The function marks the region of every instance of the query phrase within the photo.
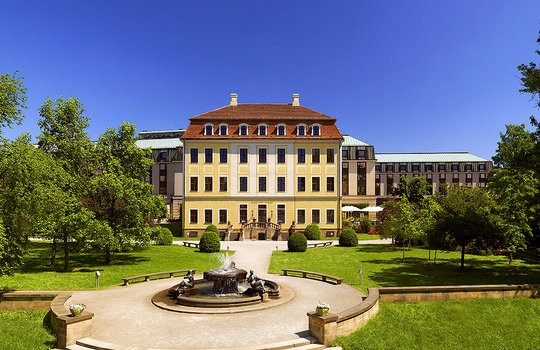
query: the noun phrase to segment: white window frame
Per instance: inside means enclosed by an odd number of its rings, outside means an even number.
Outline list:
[[[245,123],[243,123],[239,125],[238,134],[241,136],[248,136],[249,134],[249,125]],[[242,127],[245,126],[246,128],[246,132],[245,134],[241,133]]]
[[[296,128],[297,130],[295,131],[297,131],[296,135],[299,136],[306,136],[307,134],[306,129],[307,131],[307,125],[305,124],[298,124]],[[300,127],[303,127],[303,134],[300,134],[299,129],[300,131]]]
[[[208,123],[204,125],[204,135],[207,136],[213,136],[214,134],[214,125],[212,123]],[[208,134],[207,131],[207,127],[211,127],[211,134]]]
[[[311,125],[311,136],[321,136],[321,125],[319,124],[315,124]],[[317,127],[318,131],[318,134],[315,134],[314,131],[314,127]]]
[[[259,124],[257,127],[257,132],[258,136],[267,136],[268,134],[268,125],[266,124]],[[261,134],[261,127],[264,127],[265,131],[265,133],[263,134]]]
[[[228,136],[229,132],[229,125],[225,123],[220,123],[218,127],[218,135],[223,136]],[[222,134],[222,127],[225,127],[225,134]]]
[[[285,136],[287,135],[286,129],[287,129],[285,124],[279,123],[281,124],[278,124],[276,128],[276,132],[277,136]],[[284,134],[280,135],[279,131],[281,126],[282,128],[283,126],[283,133]]]

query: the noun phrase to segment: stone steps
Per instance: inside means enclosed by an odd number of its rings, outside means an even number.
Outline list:
[[[242,347],[240,348],[236,347],[233,349],[244,350],[310,350],[326,349],[324,345],[315,343],[315,338],[300,338],[293,340],[288,340],[274,343],[257,345]],[[79,340],[78,340],[76,344],[68,346],[65,350],[147,350],[159,350],[156,348],[149,348],[129,346],[124,346],[101,341],[91,338],[84,338]],[[197,348],[189,348],[181,347],[183,348],[172,349],[158,349],[160,350],[197,350]],[[226,350],[226,347],[221,349]]]

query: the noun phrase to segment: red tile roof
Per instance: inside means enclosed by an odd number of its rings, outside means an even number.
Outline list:
[[[294,106],[287,104],[239,104],[235,106],[226,106],[190,118],[190,124],[182,137],[182,139],[264,139],[325,139],[344,140],[335,123],[336,119],[303,106]],[[229,125],[229,136],[218,135],[218,127],[222,122]],[[267,136],[257,136],[257,127],[260,123],[268,125]],[[296,128],[297,124],[306,124],[306,136],[296,136]],[[244,123],[249,125],[249,132],[247,136],[241,136],[238,131],[239,125]],[[204,135],[204,125],[211,122],[214,126],[214,135]],[[286,124],[286,136],[277,136],[277,124]],[[311,136],[311,128],[313,124],[320,124],[320,136]]]

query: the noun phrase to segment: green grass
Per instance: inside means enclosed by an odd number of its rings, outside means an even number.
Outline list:
[[[366,233],[358,233],[357,235],[359,240],[376,240],[381,238],[380,235],[374,235],[376,234],[371,235]],[[323,235],[321,235],[321,240],[339,240],[339,237],[326,237]]]
[[[48,310],[16,311],[6,311],[0,310],[0,328],[1,332],[0,341],[0,349],[21,350],[26,350],[30,349],[34,350],[55,348],[57,344],[55,336],[50,333],[44,325]]]
[[[457,300],[417,303],[380,303],[380,313],[365,326],[365,327],[346,337],[338,338],[335,344],[342,346],[344,350],[359,349],[429,349],[433,350],[472,349],[540,349],[540,300],[536,299],[516,298],[518,299],[491,299]]]
[[[346,247],[334,246],[326,248],[310,249],[302,253],[294,253],[274,250],[269,270],[273,273],[280,273],[282,268],[300,269],[320,272],[344,278],[344,282],[365,289],[371,287],[400,286],[474,284],[507,284],[540,283],[540,265],[530,264],[525,263],[520,260],[515,260],[513,266],[509,266],[506,256],[482,256],[466,255],[466,267],[464,271],[459,268],[460,252],[437,251],[437,265],[427,262],[428,250],[417,248],[405,252],[405,262],[401,260],[402,254],[401,250],[391,251],[390,245],[361,245],[356,247]],[[360,287],[358,270],[361,268],[363,272],[363,283]],[[433,250],[430,255],[433,259]]]
[[[100,289],[121,284],[121,278],[144,273],[193,268],[200,272],[220,265],[214,254],[200,253],[193,248],[189,248],[177,245],[165,246],[151,246],[147,249],[126,253],[115,254],[113,264],[107,266],[104,262],[103,255],[92,253],[84,253],[72,255],[70,272],[55,271],[49,267],[50,243],[42,242],[32,242],[30,245],[29,254],[22,269],[13,276],[0,276],[0,289],[19,290],[78,290],[95,288],[95,271],[100,269]],[[58,257],[57,265],[62,265],[62,257]]]

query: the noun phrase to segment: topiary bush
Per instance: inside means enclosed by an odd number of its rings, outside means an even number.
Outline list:
[[[218,233],[211,231],[206,231],[202,236],[199,243],[199,248],[201,252],[212,253],[219,252],[220,250],[220,238]]]
[[[173,241],[173,236],[171,232],[168,228],[162,227],[158,227],[155,231],[155,236],[154,240],[156,245],[172,245]]]
[[[353,247],[358,245],[358,237],[355,231],[351,228],[347,228],[342,231],[342,232],[339,238],[339,244],[340,246]]]
[[[304,232],[305,237],[309,240],[320,240],[321,236],[321,232],[319,226],[315,224],[310,224],[309,226],[308,224]]]
[[[294,232],[289,238],[287,243],[289,252],[305,252],[307,249],[307,241],[306,237],[302,234],[298,232]]]
[[[366,233],[370,231],[372,225],[371,220],[369,217],[365,216],[361,219],[359,227],[360,229],[359,231],[362,233]]]
[[[207,226],[205,230],[206,232],[210,232],[209,231],[217,233],[219,236],[219,231],[216,225],[212,224],[211,224]]]

